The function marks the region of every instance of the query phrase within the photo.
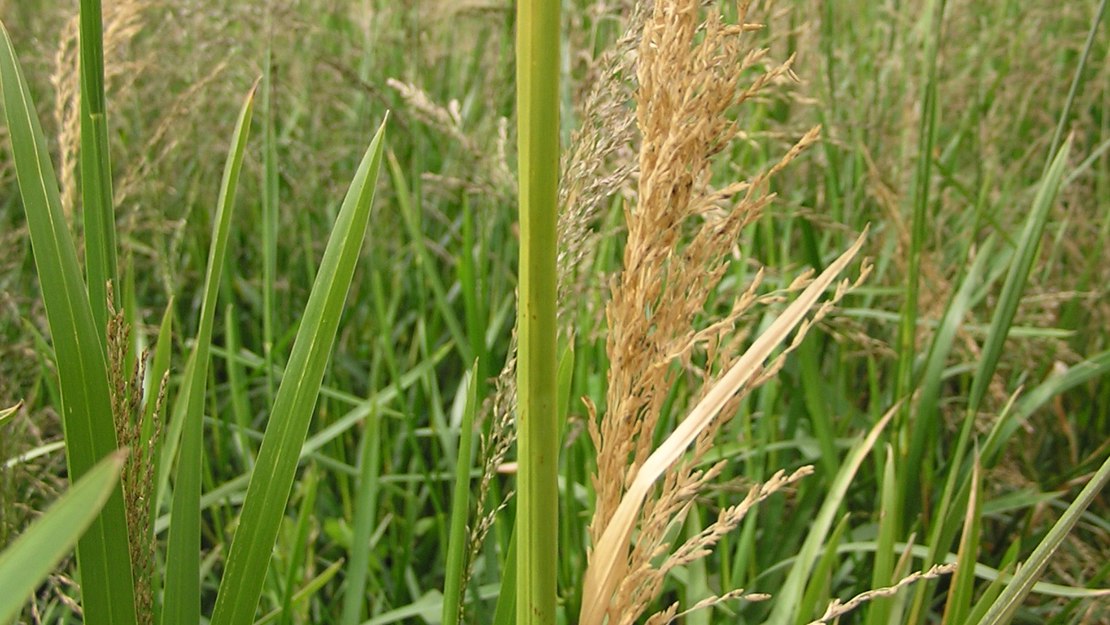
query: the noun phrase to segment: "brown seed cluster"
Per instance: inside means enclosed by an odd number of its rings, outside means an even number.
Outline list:
[[[152,405],[143,403],[147,356],[145,352],[132,359],[129,355],[132,346],[130,329],[123,312],[114,310],[112,288],[109,282],[109,320],[107,330],[108,360],[114,424],[119,448],[130,450],[124,465],[122,475],[130,556],[136,593],[136,611],[142,625],[153,623],[153,590],[155,555],[155,538],[150,520],[153,507],[154,470],[157,442],[161,434],[161,411],[165,402],[168,371],[162,378]],[[126,364],[133,361],[130,373]]]

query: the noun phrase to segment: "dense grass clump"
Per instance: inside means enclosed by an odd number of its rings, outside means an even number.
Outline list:
[[[870,2],[654,0],[265,2],[151,1],[0,3],[9,43],[0,56],[5,121],[0,129],[0,458],[0,622],[220,623],[816,623],[1110,623],[1110,511],[1100,489],[1110,477],[1110,219],[1110,49],[1102,2]]]

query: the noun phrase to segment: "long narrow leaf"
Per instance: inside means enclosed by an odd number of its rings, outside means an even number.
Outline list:
[[[443,625],[458,625],[465,589],[462,585],[468,547],[466,522],[469,514],[471,455],[474,419],[477,408],[477,362],[472,367],[460,388],[466,388],[466,399],[462,420],[456,462],[456,477],[453,491],[447,561],[445,573],[443,614],[442,621]]]
[[[370,557],[370,542],[377,510],[377,497],[380,486],[378,480],[380,471],[381,427],[381,417],[373,411],[367,418],[367,423],[361,438],[359,454],[359,473],[354,511],[352,548],[347,569],[340,625],[357,625],[362,622],[366,602],[365,593]]]
[[[1070,136],[1056,154],[1039,184],[1032,208],[1026,222],[999,298],[999,303],[992,318],[990,330],[980,358],[969,399],[969,413],[977,412],[996,368],[1030,273],[1046,225],[1049,212],[1054,204],[1060,188],[1072,143]]]
[[[0,82],[16,170],[57,362],[70,479],[78,479],[117,448],[104,344],[96,325],[79,268],[75,246],[63,216],[55,172],[48,155],[44,136],[6,28],[0,23]],[[134,595],[122,487],[117,487],[78,545],[78,566],[81,573],[83,608],[87,624],[129,625],[135,622]]]
[[[864,439],[855,445],[841,464],[841,468],[834,480],[797,556],[796,561],[782,587],[775,595],[775,607],[764,625],[785,625],[793,622],[798,615],[798,606],[813,566],[825,542],[835,517],[843,502],[849,486],[880,434],[900,407],[896,405],[874,426]]]
[[[226,163],[215,215],[198,330],[194,347],[187,364],[181,391],[180,416],[175,418],[182,419],[182,438],[176,468],[166,562],[165,596],[162,620],[163,625],[200,622],[200,511],[203,435],[202,419],[211,341],[220,282],[224,266],[231,219],[239,176],[244,157],[253,110],[256,82],[242,106]]]
[[[345,199],[327,246],[296,337],[285,376],[278,389],[270,419],[248,487],[238,529],[233,539],[212,618],[213,625],[246,625],[253,622],[266,571],[291,488],[301,447],[305,440],[335,336],[368,225],[373,196],[381,161],[385,124],[384,120],[364,156]]]
[[[1034,587],[1035,583],[1064,539],[1079,520],[1081,515],[1110,480],[1110,458],[1108,458],[1036,548],[992,605],[979,625],[1005,625],[1010,622],[1021,603]]]
[[[116,485],[126,454],[121,451],[111,455],[89,471],[42,516],[0,555],[0,619],[0,623],[10,623],[18,614],[23,604],[73,546],[101,509]]]
[[[104,65],[102,43],[102,16],[100,0],[81,0],[79,18],[80,120],[80,144],[79,161],[82,210],[84,221],[85,253],[88,290],[94,318],[102,340],[104,340],[107,318],[108,281],[118,287],[118,274],[113,196],[104,83]]]

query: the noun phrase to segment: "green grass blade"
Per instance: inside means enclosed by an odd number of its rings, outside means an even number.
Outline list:
[[[1068,122],[1071,112],[1082,82],[1085,68],[1089,59],[1100,25],[1108,4],[1107,0],[1102,0],[1099,5],[1092,19],[1083,50],[1077,63],[1062,113],[1060,115],[1050,145],[1049,154],[1055,153],[1059,146]],[[1046,163],[1046,173],[1048,168]]]
[[[342,312],[367,230],[375,186],[381,162],[385,124],[384,120],[364,156],[345,199],[328,243],[295,340],[286,373],[277,391],[275,402],[244,501],[239,526],[233,539],[212,618],[212,625],[246,625],[253,622],[270,556],[289,495],[301,447],[304,443]]]
[[[839,564],[837,549],[849,525],[850,515],[845,514],[835,528],[826,543],[823,554],[812,570],[806,591],[799,604],[798,615],[795,622],[810,623],[810,615],[820,614],[824,608],[818,605],[823,599],[826,603],[832,585],[831,581],[837,564]]]
[[[74,545],[100,511],[115,487],[126,455],[122,450],[111,455],[90,470],[0,555],[0,623],[12,622],[19,613],[24,603]]]
[[[872,588],[890,586],[898,581],[894,579],[895,561],[895,544],[899,523],[898,510],[894,509],[899,503],[895,473],[895,453],[891,446],[887,444],[884,464],[882,470],[881,492],[878,522],[879,526],[876,552],[871,580]],[[878,597],[870,604],[866,621],[867,625],[885,625],[889,623],[894,600],[888,597]]]
[[[1055,203],[1061,184],[1072,144],[1070,137],[1056,153],[1037,190],[1030,213],[1027,219],[1004,283],[974,379],[969,398],[969,413],[977,412],[995,371],[1033,264],[1046,225],[1049,212]]]
[[[1034,587],[1035,583],[1064,539],[1079,520],[1081,515],[1110,480],[1110,458],[1108,458],[1040,543],[999,596],[993,603],[979,625],[1005,625],[1010,622],[1021,603]]]
[[[235,434],[237,451],[249,469],[253,464],[253,445],[247,440],[246,432],[250,426],[251,419],[249,397],[249,385],[244,375],[240,361],[235,358],[226,358],[228,385],[233,422],[238,426]],[[240,317],[236,313],[234,305],[229,304],[225,307],[224,326],[226,347],[228,354],[238,354],[241,348],[238,329]]]
[[[381,417],[374,411],[367,418],[367,425],[360,442],[359,461],[359,475],[353,523],[353,537],[344,593],[341,625],[357,625],[362,622],[365,603],[365,591],[371,552],[369,548],[377,506],[377,497],[380,486],[378,480],[381,458]]]
[[[89,296],[95,321],[102,341],[106,340],[107,304],[107,282],[119,286],[116,244],[115,222],[104,83],[104,64],[102,44],[102,20],[100,0],[81,0],[79,18],[80,121],[80,141],[79,162],[82,211],[84,222],[85,254]]]
[[[1105,351],[1068,368],[1066,372],[1053,376],[1024,394],[1015,406],[1013,418],[998,420],[983,445],[983,465],[991,469],[1001,457],[1001,453],[1007,441],[1032,414],[1050,400],[1076,386],[1101,377],[1110,374],[1110,351]]]
[[[1007,580],[1012,579],[1015,566],[1020,549],[1021,542],[1018,540],[1013,542],[1003,558],[998,574],[988,584],[981,594],[976,604],[969,613],[966,621],[967,625],[977,625],[997,599],[1004,588]]]
[[[426,243],[417,212],[420,208],[414,205],[412,192],[399,162],[393,153],[389,152],[386,157],[388,162],[390,177],[406,229],[411,240],[413,249],[424,277],[432,292],[435,305],[450,333],[464,361],[471,361],[476,356],[472,352],[467,336],[450,303],[442,279],[436,271],[436,265]]]
[[[518,546],[516,622],[520,625],[555,625],[558,545],[558,487],[559,426],[557,416],[556,271],[556,235],[559,138],[560,3],[547,0],[521,0],[517,6],[517,85],[520,237],[518,327],[519,338],[517,379],[518,399]]]
[[[1033,205],[1011,261],[972,383],[967,411],[952,457],[954,463],[948,472],[929,535],[931,554],[924,563],[926,567],[934,565],[946,545],[945,536],[953,534],[962,517],[952,511],[952,502],[960,499],[967,490],[970,470],[965,464],[971,442],[972,430],[980,405],[995,371],[1035,257],[1037,249],[1047,221],[1048,213],[1055,202],[1061,183],[1072,141],[1070,136],[1054,157],[1051,165],[1039,184]],[[922,622],[927,584],[921,584],[916,592],[910,622]]]
[[[516,625],[517,583],[517,528],[514,526],[510,539],[503,566],[501,572],[500,587],[493,621],[493,625]]]
[[[471,458],[471,452],[473,437],[473,422],[477,407],[477,363],[474,364],[464,382],[467,394],[457,452],[455,480],[451,506],[450,530],[445,575],[443,613],[442,621],[443,625],[458,625],[465,589],[461,584],[466,564],[466,554],[468,550],[467,521],[469,513]]]
[[[958,332],[968,311],[973,303],[973,293],[980,288],[980,281],[996,240],[992,237],[983,244],[963,279],[958,290],[950,299],[933,338],[925,364],[907,458],[901,472],[901,489],[905,496],[913,501],[912,512],[919,512],[924,498],[921,491],[920,477],[923,463],[929,463],[925,449],[931,448],[942,426],[939,422],[941,390],[944,369]]]
[[[114,451],[117,445],[113,421],[103,336],[98,330],[81,276],[75,246],[62,212],[57,180],[30,94],[5,27],[0,24],[0,82],[17,177],[23,201],[57,363],[70,479],[79,479],[99,461]],[[118,486],[77,546],[78,562],[83,589],[83,609],[87,623],[128,624],[135,623],[134,595],[122,490]]]
[[[306,572],[304,565],[305,555],[309,550],[309,531],[311,521],[315,515],[319,478],[314,466],[308,470],[306,476],[297,484],[306,491],[301,502],[293,542],[282,551],[287,555],[288,563],[285,577],[279,625],[291,625],[294,621],[293,609],[296,599],[294,588],[299,577]]]
[[[201,550],[200,527],[200,505],[203,441],[203,415],[210,349],[220,282],[223,272],[236,192],[252,118],[256,83],[242,105],[226,162],[215,214],[197,336],[187,364],[181,390],[181,444],[177,458],[166,560],[165,590],[162,620],[163,625],[200,622],[200,558]]]
[[[890,419],[900,407],[896,406],[875,425],[863,440],[855,444],[841,465],[841,469],[832,482],[827,495],[798,553],[797,558],[780,590],[775,594],[775,607],[764,625],[783,625],[792,624],[798,616],[798,608],[813,566],[825,542],[835,517],[843,502],[848,489],[856,473]]]
[[[967,622],[967,618],[970,611],[974,588],[974,567],[977,561],[982,525],[982,495],[979,458],[977,452],[972,471],[972,483],[957,556],[957,569],[952,579],[944,612],[942,625],[959,625]]]

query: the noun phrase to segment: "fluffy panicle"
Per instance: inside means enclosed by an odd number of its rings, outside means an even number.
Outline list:
[[[709,300],[735,257],[740,231],[759,217],[772,200],[767,181],[818,139],[818,128],[811,129],[770,169],[716,189],[709,184],[712,161],[740,134],[741,106],[771,84],[792,77],[790,62],[771,63],[766,50],[752,46],[750,33],[760,26],[746,22],[748,3],[739,3],[735,24],[697,0],[657,0],[644,21],[637,58],[636,125],[641,136],[636,201],[624,209],[628,233],[621,274],[613,280],[607,309],[609,370],[605,414],[589,405],[591,437],[597,450],[596,507],[589,531],[592,544],[580,621],[583,625],[621,625],[634,622],[659,597],[667,571],[708,555],[721,536],[737,526],[751,507],[810,473],[808,466],[789,475],[781,473],[752,488],[741,503],[723,510],[704,531],[675,547],[672,531],[724,466],[703,463],[715,435],[746,392],[778,371],[785,356],[851,285],[843,282],[829,300],[818,306],[819,297],[858,251],[862,238],[818,277],[800,276],[786,291],[801,292],[769,328],[742,352],[750,336],[736,329],[737,320],[754,306],[784,300],[786,294],[759,295],[760,271],[723,318],[696,326],[691,321],[704,317]],[[680,376],[692,374],[702,383],[679,426],[657,448],[653,444],[668,395]],[[648,619],[652,623],[667,623],[678,617],[677,604]],[[736,590],[696,607],[746,595]],[[794,340],[780,350],[792,332]]]

